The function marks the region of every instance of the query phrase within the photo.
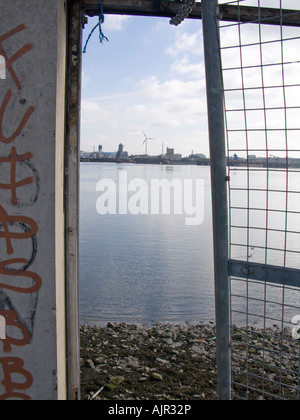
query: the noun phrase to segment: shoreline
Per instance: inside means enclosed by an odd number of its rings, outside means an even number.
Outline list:
[[[215,326],[212,322],[208,324],[186,325],[161,324],[157,325],[133,325],[122,323],[107,322],[106,327],[84,325],[80,326],[81,377],[81,400],[217,400],[216,337]],[[235,399],[274,399],[279,392],[282,399],[299,399],[299,377],[300,373],[299,358],[300,341],[290,340],[290,331],[281,332],[278,327],[268,328],[264,331],[250,326],[246,333],[245,329],[237,328],[233,331],[232,342]],[[248,372],[248,390],[241,384],[245,384],[245,370],[247,366]],[[264,377],[263,394],[259,392]],[[259,362],[262,357],[263,363]]]

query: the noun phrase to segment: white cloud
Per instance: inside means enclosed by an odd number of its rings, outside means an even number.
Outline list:
[[[99,103],[93,100],[82,100],[81,105],[81,119],[83,124],[92,124],[96,122],[103,121],[108,121],[106,120],[110,118],[110,112],[106,109],[100,106]]]
[[[88,84],[93,82],[92,78],[91,77],[86,71],[83,71],[82,74],[82,86],[83,88],[87,86]]]
[[[187,55],[183,55],[185,56],[179,58],[179,59],[175,60],[171,66],[171,72],[176,75],[179,76],[183,76],[192,79],[203,79],[205,74],[204,63],[199,60],[197,62],[193,62],[191,61],[189,56]]]
[[[151,125],[151,127],[155,127],[160,128],[158,127],[173,128],[177,128],[182,127],[182,123],[181,123],[180,119],[177,119],[165,117],[164,119],[158,119],[154,121]]]
[[[81,105],[82,115],[85,117],[92,114],[94,116],[102,111],[98,103],[94,101],[82,100]]]
[[[203,51],[203,43],[202,28],[200,31],[193,33],[184,32],[179,29],[176,33],[176,39],[174,45],[173,45],[166,49],[166,53],[171,56],[175,57],[179,56],[183,54],[190,54],[194,55],[201,56]]]
[[[157,76],[150,76],[140,81],[136,86],[149,98],[157,100],[175,100],[179,97],[183,98],[200,96],[204,85],[197,80],[195,81],[186,81],[178,79],[173,79],[160,82]]]
[[[105,15],[105,21],[103,27],[103,29],[111,31],[120,31],[125,29],[126,23],[127,23],[131,20],[131,16],[113,15]]]

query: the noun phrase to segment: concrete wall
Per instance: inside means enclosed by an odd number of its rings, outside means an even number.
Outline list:
[[[5,79],[0,78],[0,315],[6,319],[6,339],[0,341],[0,399],[29,399],[38,400],[65,399],[65,383],[64,246],[63,181],[65,77],[66,24],[64,0],[0,0],[0,56],[5,58],[6,66]]]

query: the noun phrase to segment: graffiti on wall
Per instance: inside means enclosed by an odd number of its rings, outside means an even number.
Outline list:
[[[22,211],[25,207],[30,208],[36,203],[39,193],[39,175],[33,163],[33,154],[31,150],[21,153],[17,153],[21,143],[24,150],[25,130],[35,111],[35,107],[28,104],[24,98],[20,99],[20,93],[23,89],[21,77],[17,73],[15,63],[20,64],[25,55],[33,49],[33,44],[27,43],[9,57],[5,43],[21,33],[18,39],[22,40],[26,34],[26,27],[23,23],[0,37],[0,55],[5,63],[6,82],[10,81],[12,88],[7,90],[0,100],[0,207],[0,244],[1,248],[0,259],[0,318],[5,320],[6,331],[5,338],[0,341],[0,362],[0,401],[13,398],[25,400],[31,399],[29,393],[34,379],[23,359],[13,356],[14,347],[21,347],[29,345],[33,337],[35,316],[38,299],[38,293],[42,285],[42,281],[39,275],[32,271],[31,267],[38,253],[38,244],[37,240],[38,224],[33,218],[23,215]],[[21,110],[17,116],[17,109]]]

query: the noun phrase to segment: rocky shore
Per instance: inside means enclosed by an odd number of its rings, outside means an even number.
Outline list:
[[[81,342],[81,400],[217,400],[216,339],[215,324],[201,325],[165,325],[145,326],[110,323],[104,328],[93,326],[82,326],[80,330]],[[287,334],[288,339],[284,341],[279,329],[271,329],[263,333],[259,330],[254,328],[247,332],[247,338],[245,331],[238,329],[233,336],[233,351],[238,356],[233,358],[234,379],[236,383],[234,387],[235,397],[255,399],[272,399],[274,395],[284,399],[299,399],[299,342],[290,340],[290,333]],[[248,383],[248,389],[238,384]],[[263,388],[265,393],[254,391]],[[246,367],[248,372],[245,378]]]
[[[215,328],[213,324],[193,326],[157,325],[153,327],[108,323],[106,328],[86,326],[81,326],[81,387],[82,399],[138,400],[190,400],[197,399],[208,400],[217,398],[215,339]]]

